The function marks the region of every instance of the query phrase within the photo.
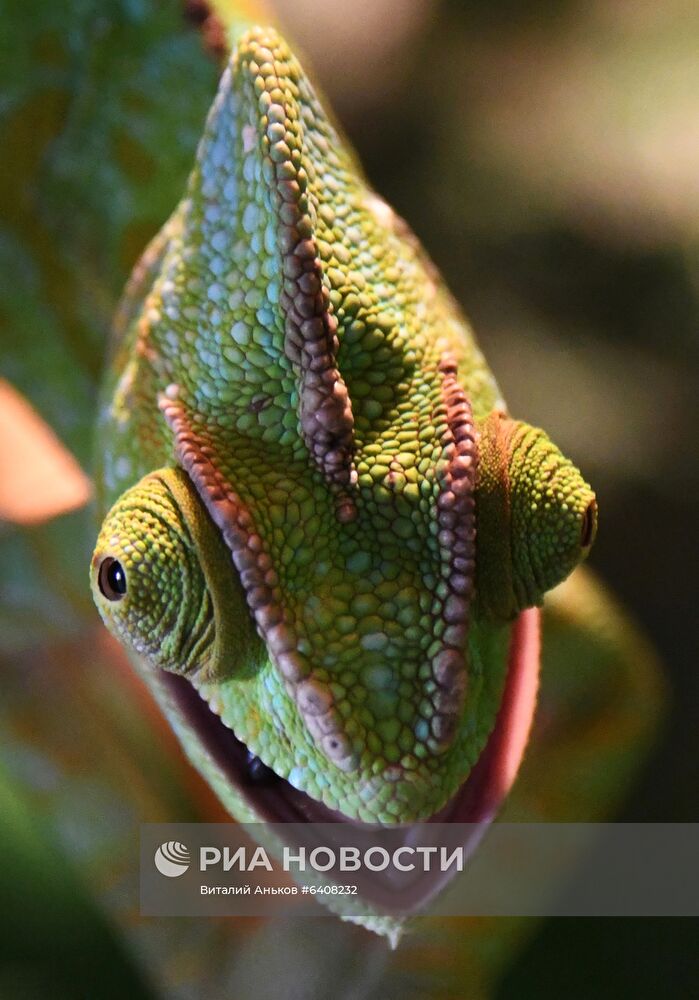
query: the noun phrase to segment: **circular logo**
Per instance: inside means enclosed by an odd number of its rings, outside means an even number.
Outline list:
[[[190,853],[188,848],[180,842],[171,841],[161,844],[157,849],[154,856],[154,862],[157,869],[162,875],[169,877],[179,877],[188,870],[190,861]]]

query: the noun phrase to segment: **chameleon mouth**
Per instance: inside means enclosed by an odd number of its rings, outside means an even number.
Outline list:
[[[458,791],[445,806],[422,822],[389,828],[405,844],[417,826],[425,833],[425,824],[468,824],[460,843],[466,848],[466,856],[476,848],[485,830],[499,810],[515,779],[524,754],[535,709],[538,686],[540,651],[540,615],[537,608],[523,611],[513,623],[503,697],[494,728],[479,759]],[[167,690],[168,700],[180,719],[200,740],[214,765],[263,823],[324,824],[349,824],[355,829],[362,828],[374,836],[380,835],[382,827],[363,823],[330,808],[299,790],[254,757],[184,677],[165,673],[160,678]],[[412,882],[404,903],[408,911],[423,905],[450,876],[439,872],[424,872],[422,886],[419,880]],[[396,909],[396,885],[382,885],[378,879],[372,887],[373,902],[390,902],[391,908]],[[338,827],[338,847],[342,835]]]

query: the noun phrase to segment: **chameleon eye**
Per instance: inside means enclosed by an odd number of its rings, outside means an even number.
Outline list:
[[[595,500],[592,500],[586,509],[582,519],[580,544],[583,549],[588,548],[592,543],[595,527],[597,506]]]
[[[98,582],[99,590],[106,599],[113,602],[119,601],[126,595],[127,587],[126,574],[120,562],[112,557],[106,557],[101,563],[98,572]]]

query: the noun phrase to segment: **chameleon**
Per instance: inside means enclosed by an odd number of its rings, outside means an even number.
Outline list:
[[[512,417],[464,316],[408,225],[377,195],[288,44],[275,29],[255,27],[240,37],[226,64],[182,200],[136,265],[118,309],[98,420],[98,505],[103,521],[90,566],[91,592],[104,623],[131,655],[192,760],[236,820],[343,820],[386,825],[493,818],[519,766],[535,704],[539,610],[545,596],[589,554],[598,525],[594,490],[542,430]]]

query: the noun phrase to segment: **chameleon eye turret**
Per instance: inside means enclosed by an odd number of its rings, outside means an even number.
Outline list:
[[[105,519],[92,559],[91,578],[95,601],[107,628],[121,641],[146,658],[150,665],[178,673],[202,672],[209,676],[216,665],[221,630],[226,631],[215,612],[218,601],[235,585],[229,558],[185,474],[179,470],[165,469],[147,476],[122,495]]]
[[[479,591],[483,608],[507,619],[525,608],[540,604],[546,591],[563,581],[590,550],[597,529],[597,507],[594,493],[571,462],[565,457],[542,430],[495,412],[483,423],[480,440],[479,483],[477,495],[479,545],[489,552],[489,558],[479,561]]]

